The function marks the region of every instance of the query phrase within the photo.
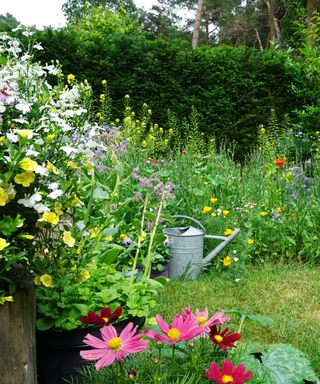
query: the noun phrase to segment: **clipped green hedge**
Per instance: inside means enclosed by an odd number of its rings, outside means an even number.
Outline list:
[[[83,33],[79,30],[58,30],[54,39],[51,33],[43,32],[40,36],[44,46],[50,50],[41,56],[42,61],[48,61],[47,56],[59,59],[63,65],[65,73],[72,73],[81,79],[86,78],[93,86],[98,95],[101,90],[101,79],[107,79],[112,99],[115,118],[123,113],[123,96],[129,93],[134,110],[138,110],[145,101],[153,111],[154,121],[165,127],[167,126],[167,109],[173,111],[181,120],[190,114],[193,105],[200,116],[199,127],[208,136],[214,135],[238,143],[238,155],[242,156],[256,142],[257,128],[259,124],[266,124],[272,108],[281,122],[295,110],[301,110],[304,105],[315,105],[317,94],[315,85],[307,79],[304,66],[290,58],[288,54],[273,50],[263,52],[245,47],[236,47],[224,46],[199,48],[193,51],[185,46],[185,42],[158,39],[150,40],[138,30],[134,28],[128,32],[93,33],[92,31]],[[57,44],[60,40],[62,45]]]

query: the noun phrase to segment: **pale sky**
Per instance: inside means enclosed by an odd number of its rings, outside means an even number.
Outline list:
[[[51,26],[56,28],[65,26],[65,19],[61,9],[62,5],[67,0],[0,0],[0,15],[5,15],[9,13],[15,17],[20,22],[25,25],[36,25],[36,27],[40,29],[44,26]],[[138,7],[149,9],[153,4],[157,4],[157,0],[133,0]]]

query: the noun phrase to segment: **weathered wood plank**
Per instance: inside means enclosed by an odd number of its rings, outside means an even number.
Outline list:
[[[19,292],[14,296],[14,302],[8,302],[0,306],[0,384],[37,384],[36,363],[35,321],[35,298],[33,289]]]

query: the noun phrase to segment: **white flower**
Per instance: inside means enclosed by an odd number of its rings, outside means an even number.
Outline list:
[[[74,148],[70,146],[62,146],[60,149],[66,153],[68,157],[71,153],[77,152],[78,151]]]
[[[23,118],[20,118],[16,119],[11,120],[20,124],[29,124],[29,121]]]
[[[40,153],[30,148],[26,151],[26,155],[27,157],[32,156],[37,157],[39,154]]]
[[[56,182],[52,182],[54,183],[50,183],[48,186],[48,190],[49,189],[53,191],[58,189],[59,188],[59,184]]]
[[[50,211],[50,209],[46,206],[43,204],[35,204],[33,208],[39,213],[51,212]]]
[[[235,257],[233,258],[235,262],[239,261],[239,258]]]
[[[77,228],[81,231],[86,228],[85,227],[84,221],[78,221],[76,224]]]
[[[27,102],[21,102],[17,104],[16,104],[15,108],[22,112],[24,114],[28,113],[29,112],[30,112],[32,104]]]
[[[25,198],[24,199],[20,199],[18,200],[18,204],[25,205],[23,206],[31,208],[34,207],[36,203],[42,200],[42,196],[37,192],[36,193],[30,196],[31,197],[25,196]]]
[[[7,133],[6,136],[9,141],[13,143],[19,142],[17,141],[19,140],[18,136],[12,133]]]
[[[43,176],[48,176],[49,172],[47,168],[40,165],[37,165],[35,172],[35,173],[40,175]]]
[[[236,278],[235,281],[237,284],[241,279],[240,278]]]
[[[59,189],[57,189],[53,191],[49,194],[48,193],[48,198],[53,199],[53,200],[56,199],[62,195],[63,195],[63,191]]]
[[[39,50],[43,50],[43,48],[41,44],[37,43],[33,45],[33,48]]]

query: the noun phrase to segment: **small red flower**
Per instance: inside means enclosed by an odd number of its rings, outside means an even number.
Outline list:
[[[228,333],[229,328],[226,328],[222,331],[215,325],[210,328],[210,332],[209,335],[212,342],[216,344],[222,349],[225,351],[229,348],[234,348],[236,347],[234,343],[236,341],[240,339],[241,335],[238,333],[234,333],[230,332]]]
[[[113,322],[118,319],[121,315],[122,314],[122,310],[121,306],[118,306],[111,314],[111,310],[109,307],[105,307],[100,310],[100,315],[96,314],[93,312],[89,310],[87,316],[80,316],[80,321],[84,323],[85,324],[92,324],[98,326],[104,326],[109,324]]]
[[[253,376],[252,371],[245,372],[246,368],[243,364],[238,365],[235,368],[230,360],[225,360],[222,364],[221,373],[218,366],[215,362],[212,362],[210,366],[206,371],[206,376],[209,380],[214,381],[218,384],[241,384],[245,382],[250,380]]]
[[[274,165],[278,166],[279,167],[283,167],[285,164],[285,159],[282,157],[278,158],[274,160]]]

